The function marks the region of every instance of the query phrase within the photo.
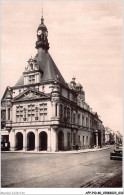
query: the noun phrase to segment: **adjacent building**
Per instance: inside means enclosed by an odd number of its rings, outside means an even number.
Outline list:
[[[105,127],[105,144],[109,144],[107,145],[112,144],[122,144],[123,140],[123,138],[120,132],[118,131],[114,131],[109,128],[110,127]]]
[[[37,30],[37,38],[36,45],[37,53],[35,57],[29,59],[24,71],[22,75],[13,87],[8,86],[2,98],[1,109],[2,107],[2,127],[1,134],[3,142],[10,141],[10,150],[21,150],[25,151],[29,150],[42,151],[53,151],[72,150],[76,144],[82,148],[102,147],[105,142],[105,132],[103,124],[97,113],[92,111],[91,107],[86,103],[85,96],[85,92],[82,85],[80,83],[76,83],[76,78],[73,77],[70,83],[65,82],[63,77],[49,53],[48,31],[44,23],[44,19],[42,16],[41,23]]]

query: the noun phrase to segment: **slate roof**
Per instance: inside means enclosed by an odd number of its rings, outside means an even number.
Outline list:
[[[15,86],[25,85],[24,84],[24,76],[23,74],[17,82]]]
[[[34,58],[39,64],[40,70],[43,71],[43,74],[41,78],[41,84],[43,80],[44,81],[48,81],[55,80],[59,77],[59,81],[63,84],[65,85],[66,84],[64,79],[56,65],[53,60],[49,53],[44,51],[44,50],[40,48],[40,49]],[[24,84],[24,77],[23,74],[17,82],[15,86],[25,85]]]

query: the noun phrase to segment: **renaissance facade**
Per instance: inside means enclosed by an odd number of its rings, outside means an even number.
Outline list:
[[[45,151],[43,150],[54,152],[54,151],[71,150],[76,145],[80,146],[80,148],[85,148],[102,147],[105,141],[105,133],[103,124],[97,113],[92,111],[92,110],[85,100],[85,93],[81,84],[76,82],[76,79],[73,77],[70,83],[66,83],[64,79],[50,55],[48,51],[49,50],[48,35],[48,31],[44,23],[44,19],[42,16],[41,23],[37,30],[37,38],[36,45],[37,53],[34,58],[30,58],[21,77],[13,87],[7,87],[3,96],[1,106],[2,110],[1,129],[2,142],[10,141],[10,150],[19,150],[28,151],[26,150]]]

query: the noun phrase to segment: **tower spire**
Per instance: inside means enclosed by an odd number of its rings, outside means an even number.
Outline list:
[[[43,0],[42,1],[42,15],[41,20],[41,24],[44,24],[43,11]]]
[[[42,1],[42,19],[43,17],[43,0]]]
[[[41,23],[38,28],[37,31],[37,36],[36,47],[37,49],[41,48],[46,51],[50,50],[49,49],[48,36],[48,31],[45,25],[44,25],[43,10],[43,0],[42,1],[42,12]]]

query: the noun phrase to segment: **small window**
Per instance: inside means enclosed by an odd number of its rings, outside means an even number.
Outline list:
[[[35,75],[29,75],[29,84],[31,84],[35,83]]]

